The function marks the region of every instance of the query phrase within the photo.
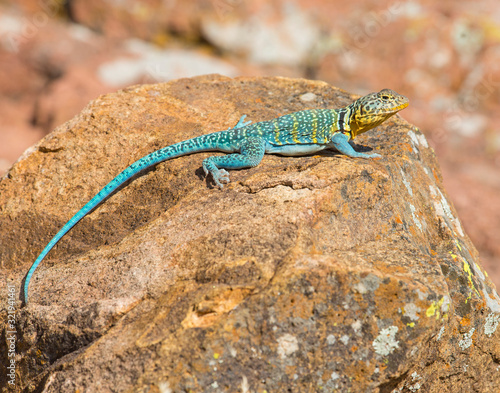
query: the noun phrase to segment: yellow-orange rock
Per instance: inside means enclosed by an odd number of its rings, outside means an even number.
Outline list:
[[[30,305],[16,310],[16,391],[73,392],[77,391],[146,392],[368,392],[497,392],[500,385],[500,300],[443,189],[436,157],[419,130],[397,116],[355,141],[384,155],[381,160],[358,160],[330,152],[310,157],[267,156],[257,168],[231,172],[232,182],[220,192],[204,179],[201,162],[210,152],[163,162],[116,193],[74,228],[39,267],[30,285]],[[165,145],[234,125],[243,113],[254,122],[310,107],[335,108],[351,103],[354,97],[325,83],[285,78],[230,78],[208,76],[155,85],[137,86],[100,97],[26,153],[0,182],[0,274],[20,291],[21,280],[38,253],[62,225],[106,183],[133,161]],[[7,310],[2,302],[1,317],[4,338],[7,330]],[[0,353],[6,353],[6,340],[1,340]],[[9,360],[2,355],[2,367]],[[0,386],[8,387],[3,377]]]

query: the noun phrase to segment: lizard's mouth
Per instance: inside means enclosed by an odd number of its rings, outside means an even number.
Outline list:
[[[409,103],[410,102],[404,102],[404,103],[394,108],[394,110],[401,110],[407,107],[408,107]]]
[[[409,106],[409,102],[404,102],[404,103],[398,106],[394,107],[391,109],[387,111],[383,112],[383,114],[388,114],[392,113],[397,112]]]

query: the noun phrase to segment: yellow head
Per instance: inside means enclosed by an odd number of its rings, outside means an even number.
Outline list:
[[[384,89],[377,93],[372,93],[360,98],[350,105],[351,113],[350,123],[349,124],[351,132],[353,138],[357,135],[365,132],[377,126],[395,114],[409,105],[409,100],[405,96],[401,95],[390,89]]]

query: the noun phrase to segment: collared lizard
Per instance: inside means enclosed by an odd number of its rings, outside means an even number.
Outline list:
[[[160,162],[180,156],[207,151],[219,151],[232,154],[221,156],[212,156],[205,159],[202,165],[206,175],[210,174],[218,187],[223,188],[223,183],[229,183],[229,173],[224,169],[238,169],[258,166],[265,154],[278,154],[288,156],[300,156],[314,153],[326,149],[334,149],[350,157],[371,158],[381,157],[379,154],[355,152],[350,142],[353,138],[377,126],[401,110],[407,107],[409,103],[407,98],[389,89],[384,89],[377,93],[372,93],[362,97],[346,107],[338,109],[311,109],[284,115],[274,119],[255,123],[245,122],[243,116],[234,128],[200,136],[171,145],[150,153],[132,164],[115,177],[75,214],[56,234],[45,247],[30,268],[26,276],[24,286],[24,302],[28,303],[28,286],[35,270],[48,253],[71,228],[122,185],[141,171]]]

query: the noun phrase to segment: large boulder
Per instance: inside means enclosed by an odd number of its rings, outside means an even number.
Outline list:
[[[256,122],[306,108],[337,108],[351,103],[356,97],[321,82],[281,78],[231,78],[207,76],[161,84],[136,86],[94,100],[78,115],[28,150],[0,182],[0,273],[12,295],[11,309],[2,301],[2,374],[8,376],[10,360],[15,359],[15,391],[32,392],[348,392],[499,392],[500,373],[500,300],[442,187],[440,172],[434,153],[418,129],[397,116],[356,139],[359,150],[373,149],[384,156],[377,160],[354,159],[332,152],[305,157],[266,156],[259,167],[231,172],[232,182],[219,191],[203,173],[200,161],[214,152],[182,157],[159,164],[113,195],[69,232],[35,272],[30,287],[30,304],[20,306],[21,281],[39,252],[68,219],[121,170],[139,158],[163,146],[235,125],[241,114]],[[7,388],[9,379],[0,378],[0,387]],[[9,357],[13,342],[15,358]]]

